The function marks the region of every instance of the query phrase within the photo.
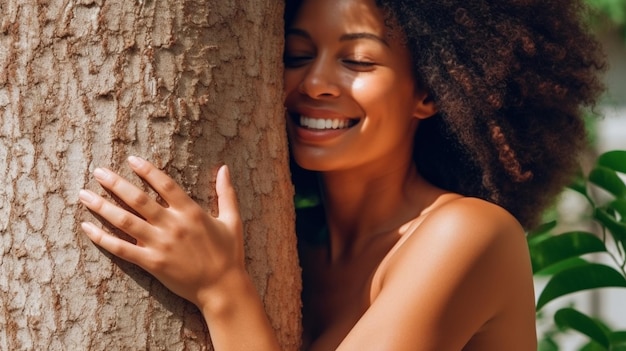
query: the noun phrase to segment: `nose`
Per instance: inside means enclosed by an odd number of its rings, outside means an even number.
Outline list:
[[[338,97],[341,91],[339,81],[340,78],[338,74],[337,67],[332,58],[326,58],[318,56],[309,66],[304,75],[298,87],[298,91],[301,93],[316,99],[331,98]]]

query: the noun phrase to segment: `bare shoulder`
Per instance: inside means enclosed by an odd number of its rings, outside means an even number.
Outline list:
[[[482,233],[482,235],[489,237],[503,231],[516,235],[523,235],[524,231],[519,222],[507,211],[503,208],[490,202],[481,199],[470,197],[459,197],[434,208],[430,211],[426,213],[422,225],[416,228],[418,232],[422,232],[426,229],[434,229],[441,228],[441,230],[452,229],[465,229],[462,231],[455,230],[452,232],[461,235],[466,232]]]
[[[459,197],[434,208],[424,214],[422,219],[418,218],[419,223],[413,230],[406,233],[406,241],[407,251],[417,251],[416,254],[423,254],[423,251],[449,253],[460,263],[465,260],[484,259],[484,254],[496,254],[500,256],[504,253],[512,251],[521,251],[521,255],[527,255],[527,249],[524,230],[518,221],[507,211],[502,207],[481,199],[468,197]]]
[[[404,319],[404,323],[413,327],[402,335],[405,341],[425,343],[423,350],[530,350],[536,347],[535,332],[534,294],[528,249],[523,228],[512,215],[501,207],[479,199],[459,197],[432,208],[418,222],[389,253],[380,266],[374,281],[371,312],[397,310],[395,320]]]
[[[412,230],[404,234],[406,238],[395,248],[398,252],[390,252],[390,264],[388,274],[393,274],[394,268],[403,273],[405,267],[410,267],[418,264],[422,267],[427,261],[437,265],[439,271],[447,270],[458,272],[449,276],[461,279],[472,275],[473,270],[486,274],[493,275],[500,272],[502,267],[526,272],[529,267],[528,249],[524,230],[520,224],[508,211],[497,205],[477,198],[459,197],[434,208],[423,215],[424,217]],[[429,270],[427,265],[423,271]]]
[[[518,221],[507,211],[501,207],[481,199],[468,197],[457,197],[432,208],[415,220],[416,224],[403,234],[404,238],[399,243],[390,253],[388,259],[402,265],[404,260],[413,261],[419,257],[423,260],[436,252],[439,259],[443,259],[447,253],[454,262],[461,263],[483,258],[485,254],[495,254],[499,256],[509,251],[521,251],[521,255],[527,255],[527,249],[524,230]]]

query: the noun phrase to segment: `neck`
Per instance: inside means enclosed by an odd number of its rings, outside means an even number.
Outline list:
[[[412,160],[408,160],[406,164],[399,164],[392,168],[385,168],[381,170],[371,170],[361,169],[355,170],[326,172],[322,174],[324,200],[330,237],[330,259],[335,260],[353,257],[366,248],[369,243],[383,235],[401,235],[401,227],[408,222],[415,218],[432,202],[435,188],[423,180],[417,172]]]

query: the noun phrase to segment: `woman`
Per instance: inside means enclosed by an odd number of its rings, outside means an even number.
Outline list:
[[[564,186],[575,167],[576,154],[584,144],[584,129],[579,107],[593,102],[601,88],[594,73],[603,64],[597,57],[597,44],[580,28],[580,4],[570,1],[439,1],[308,0],[288,2],[286,17],[285,80],[288,134],[293,159],[319,180],[325,226],[318,231],[302,234],[299,241],[303,280],[303,348],[309,350],[536,350],[533,285],[524,229],[536,224],[541,211]],[[85,232],[98,245],[120,257],[143,267],[176,293],[197,305],[204,315],[216,350],[277,350],[279,346],[244,267],[242,231],[235,195],[225,166],[217,174],[219,217],[210,217],[168,177],[146,161],[132,156],[128,161],[135,172],[150,183],[170,206],[165,208],[110,170],[98,169],[93,173],[100,183],[133,208],[144,220],[88,191],[81,191],[80,199],[87,207],[138,240],[137,246],[117,238],[89,223],[82,224]]]

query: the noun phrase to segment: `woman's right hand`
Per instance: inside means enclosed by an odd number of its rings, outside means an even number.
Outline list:
[[[173,292],[197,305],[200,309],[205,310],[212,301],[220,301],[214,297],[227,293],[227,286],[232,283],[232,278],[245,277],[243,231],[235,192],[231,183],[228,169],[225,165],[219,169],[216,181],[219,215],[214,217],[204,210],[177,185],[174,180],[147,161],[131,156],[128,161],[135,173],[147,182],[167,204],[164,206],[125,179],[108,169],[99,168],[94,171],[95,178],[104,188],[112,192],[136,213],[128,211],[91,191],[81,190],[80,199],[89,209],[136,240],[135,244],[119,238],[89,222],[82,223],[83,230],[94,243],[118,257],[138,265],[153,275]]]

